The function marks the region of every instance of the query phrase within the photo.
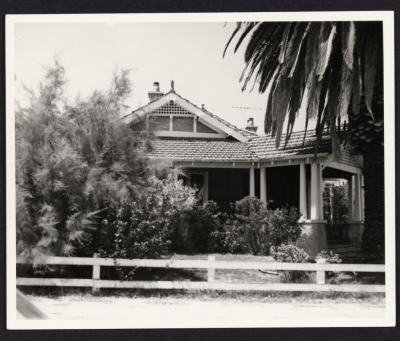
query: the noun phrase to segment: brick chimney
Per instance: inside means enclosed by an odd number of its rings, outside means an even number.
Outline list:
[[[164,93],[160,91],[160,87],[159,82],[153,82],[153,88],[152,90],[148,92],[148,96],[151,103],[152,102],[158,99],[164,95]]]
[[[251,117],[249,118],[248,118],[246,127],[245,128],[246,130],[256,133],[258,128],[258,127],[254,125],[254,119],[255,118]]]

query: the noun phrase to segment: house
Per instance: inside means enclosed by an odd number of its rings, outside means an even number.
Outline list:
[[[329,134],[323,136],[318,152],[315,158],[316,131],[294,132],[287,144],[276,147],[275,139],[270,136],[257,135],[253,120],[249,119],[246,129],[238,128],[202,107],[197,106],[175,92],[173,80],[170,91],[166,93],[161,92],[158,82],[154,82],[154,89],[148,93],[150,102],[123,118],[133,127],[140,125],[146,129],[153,131],[157,138],[153,144],[153,150],[149,153],[148,158],[168,161],[171,167],[183,169],[187,185],[196,186],[203,201],[215,200],[223,210],[231,203],[249,195],[258,197],[271,208],[294,206],[301,210],[303,225],[303,235],[298,243],[313,256],[319,251],[327,249],[327,236],[326,223],[323,219],[323,192],[324,180],[333,179],[344,179],[348,184],[349,191],[348,224],[345,237],[355,244],[360,244],[363,227],[363,191],[362,158],[351,154],[343,145],[340,160],[335,160],[332,154]]]

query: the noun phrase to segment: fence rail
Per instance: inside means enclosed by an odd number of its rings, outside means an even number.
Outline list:
[[[338,264],[316,263],[291,263],[240,261],[216,261],[215,256],[210,255],[207,260],[148,259],[125,259],[69,257],[47,257],[40,260],[35,260],[35,264],[89,266],[93,266],[92,279],[39,278],[17,277],[17,286],[52,286],[75,287],[91,287],[93,292],[97,292],[101,288],[124,288],[147,289],[169,289],[214,290],[267,291],[327,291],[350,292],[385,292],[385,285],[355,284],[326,284],[326,272],[366,272],[370,273],[385,272],[385,265],[373,264]],[[207,281],[135,281],[101,280],[101,266],[137,267],[156,268],[193,269],[207,269]],[[227,270],[254,270],[297,271],[316,272],[316,283],[224,283],[215,281],[215,273],[216,269]],[[17,259],[17,264],[30,264],[26,260]]]

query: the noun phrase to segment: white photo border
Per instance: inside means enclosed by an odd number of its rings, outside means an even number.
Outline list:
[[[179,13],[157,14],[54,14],[6,15],[6,179],[6,216],[7,316],[7,329],[79,329],[154,328],[221,328],[272,327],[373,327],[396,326],[395,245],[395,123],[394,50],[394,11],[325,11],[323,12],[269,12],[225,13]],[[215,320],[210,313],[210,319],[200,321],[195,318],[189,318],[184,321],[174,318],[173,313],[164,321],[152,320],[56,320],[17,320],[16,303],[16,238],[15,175],[15,123],[14,52],[15,26],[19,23],[123,23],[168,22],[236,22],[238,21],[383,21],[384,83],[384,91],[385,195],[385,243],[386,295],[385,316],[381,319],[370,320],[361,318],[351,320],[338,318],[334,320],[327,320],[292,318],[265,321],[259,316],[244,316],[240,313],[237,319]]]

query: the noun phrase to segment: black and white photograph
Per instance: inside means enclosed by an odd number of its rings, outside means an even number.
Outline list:
[[[395,326],[395,198],[394,25],[393,11],[369,12],[298,12],[266,13],[6,15],[7,295],[7,327],[11,329],[316,327]]]

